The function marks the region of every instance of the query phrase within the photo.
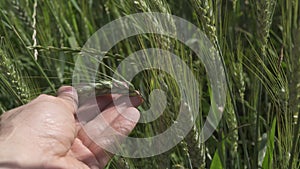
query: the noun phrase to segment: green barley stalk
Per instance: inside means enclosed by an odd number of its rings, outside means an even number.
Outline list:
[[[275,8],[275,4],[276,4],[275,0],[267,0],[265,1],[256,1],[256,11],[258,36],[259,38],[258,42],[263,62],[265,62],[266,54],[267,56],[266,50],[268,42],[270,28],[271,26],[273,15]],[[260,132],[260,120],[261,114],[262,108],[261,110],[262,104],[261,106],[263,92],[262,85],[261,83],[258,83],[258,87],[259,89],[257,95],[258,93],[258,110],[256,115],[255,113],[256,119],[256,127],[255,136],[256,134],[255,143],[255,150],[254,167],[258,167],[259,142]],[[262,66],[261,69],[262,73],[263,71]]]
[[[213,43],[215,45],[217,45],[217,39],[215,22],[215,18],[212,4],[213,5],[211,0],[203,0],[205,1],[199,0],[191,0],[191,4],[193,5],[198,21],[199,25],[203,28],[202,29]],[[187,139],[189,147],[190,155],[192,162],[193,166],[201,168],[205,167],[205,159],[206,161],[205,150],[206,148],[204,144],[200,144],[199,139],[199,134],[197,130],[192,130],[189,134]]]
[[[148,1],[150,0],[141,0],[137,1],[122,1],[121,3],[118,1],[108,1],[106,4],[106,13],[112,14],[115,18],[137,12],[155,12],[170,13],[166,2],[162,0]],[[156,35],[147,35],[148,41],[145,39],[145,35],[140,35],[135,37],[138,43],[137,49],[133,46],[124,46],[129,51],[133,51],[139,49],[143,49],[151,47],[154,47],[162,49],[169,49],[171,45],[171,41],[167,38],[162,36]],[[170,165],[170,160],[171,154],[175,151],[173,150],[156,156],[151,158],[141,159],[132,159],[135,167],[140,168],[153,168],[153,165],[149,164],[152,163],[158,168],[168,168]],[[153,125],[149,125],[142,128],[139,130],[145,131],[144,135],[155,135],[156,132],[163,132],[167,127],[173,120],[169,114],[160,119],[155,121]],[[150,77],[160,77],[159,73],[153,72],[145,73],[143,77],[147,82],[142,82],[140,89],[146,93],[151,92],[151,89],[160,88],[161,84],[157,82],[158,78],[155,79]],[[158,23],[154,22],[154,24],[149,25],[153,29],[159,30],[163,30],[163,26]],[[174,112],[174,110],[167,109],[165,112],[169,112],[167,114]],[[172,23],[171,19],[169,23]],[[171,84],[167,86],[172,86]],[[172,96],[169,97],[172,98]]]
[[[213,43],[218,50],[219,53],[225,69],[225,73],[226,77],[227,85],[229,88],[229,78],[226,70],[225,65],[218,41],[217,35],[216,20],[215,13],[213,5],[213,1],[209,0],[199,1],[201,0],[192,0],[192,3],[196,12],[199,21],[198,21],[204,31],[208,37]],[[234,113],[237,113],[237,109],[234,102],[234,97],[232,93],[231,89],[229,89],[230,97],[231,102],[228,102],[228,107],[229,107],[226,112],[226,117],[228,129],[233,132],[231,132],[230,141],[232,141],[232,148],[228,149],[231,153],[232,157],[236,157],[237,151],[237,147],[238,133],[236,129],[237,127],[238,122],[236,118],[239,117]],[[240,92],[243,93],[243,91]],[[244,150],[246,149],[245,147]],[[247,155],[246,151],[245,152]]]
[[[298,17],[299,14],[293,12],[298,11],[298,5],[293,5],[293,3],[298,4],[298,1],[287,1],[278,1],[281,11],[279,12],[283,14],[281,16],[282,35],[282,39],[279,39],[279,44],[283,46],[280,52],[273,49],[267,48],[268,57],[261,61],[261,65],[263,65],[263,73],[260,68],[261,73],[260,77],[266,78],[265,84],[273,84],[272,86],[266,87],[267,91],[269,90],[276,95],[273,98],[273,95],[271,100],[280,101],[279,110],[277,114],[278,118],[278,152],[280,153],[274,155],[278,162],[276,164],[281,168],[287,168],[289,164],[292,169],[293,154],[297,156],[299,151],[292,147],[296,143],[291,141],[292,134],[294,127],[292,124],[292,117],[294,112],[295,114],[298,110],[297,105],[299,105],[298,95],[299,91],[297,88],[298,80],[298,75],[299,59],[295,55],[299,51],[295,45],[299,39],[299,35],[297,26],[298,24],[293,23],[294,19]],[[271,53],[279,53],[276,59],[272,61]],[[259,37],[260,45],[266,42],[265,39],[267,38]],[[276,69],[272,68],[272,69],[267,68],[267,64],[270,67],[274,67],[274,63],[278,65]],[[266,37],[266,31],[261,31],[260,35]],[[268,27],[268,22],[265,22],[266,27]],[[261,51],[265,51],[262,49],[259,51],[263,54],[265,54]],[[285,104],[289,101],[289,105]],[[296,153],[291,153],[295,150]],[[274,73],[270,72],[273,71]],[[275,93],[282,93],[278,94]]]
[[[291,64],[291,69],[289,73],[289,92],[290,90],[289,97],[289,105],[291,113],[295,115],[295,117],[297,112],[298,112],[300,105],[300,64],[300,60],[298,55],[300,51],[300,46],[299,48],[300,42],[300,26],[298,29],[294,30],[293,34],[295,38],[294,42],[294,46],[291,57],[290,56]],[[297,121],[297,119],[294,120]]]
[[[299,134],[300,122],[299,117],[300,103],[300,61],[299,57],[300,49],[299,44],[300,46],[300,27],[296,28],[293,33],[295,38],[294,43],[294,47],[291,56],[291,69],[289,79],[289,91],[290,89],[289,98],[289,104],[291,115],[293,115],[294,121],[294,128],[293,141],[292,146],[290,152],[291,156],[289,162],[289,168],[293,168],[293,164],[294,160],[300,156],[296,154],[297,152],[297,146],[300,147],[299,142]]]

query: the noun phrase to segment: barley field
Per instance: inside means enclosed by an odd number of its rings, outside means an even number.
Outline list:
[[[300,98],[300,14],[298,0],[130,0],[1,0],[0,5],[0,114],[17,106],[25,104],[42,93],[55,95],[57,89],[62,85],[71,85],[76,58],[80,57],[82,47],[92,34],[109,22],[127,15],[143,12],[155,12],[168,13],[183,18],[192,23],[202,30],[218,52],[223,65],[226,81],[223,85],[227,87],[226,98],[226,104],[222,118],[212,136],[202,144],[199,139],[199,134],[211,104],[211,91],[210,82],[203,64],[188,47],[174,39],[159,35],[151,34],[137,35],[122,41],[113,47],[105,56],[99,67],[97,81],[110,80],[119,63],[129,55],[135,51],[148,48],[158,48],[172,51],[181,58],[192,71],[198,82],[199,96],[199,115],[193,128],[181,142],[167,152],[155,156],[144,158],[127,158],[115,155],[106,167],[110,169],[146,169],[150,168],[165,169],[200,169],[204,168],[217,169],[225,168],[230,169],[254,169],[258,168],[269,169],[300,169],[300,120],[299,116]],[[176,118],[176,113],[180,105],[180,91],[176,82],[171,76],[158,70],[147,70],[139,73],[130,83],[144,96],[145,102],[138,108],[142,111],[150,107],[148,96],[153,89],[163,89],[166,94],[167,106],[164,111],[163,116],[148,124],[139,124],[130,135],[134,137],[150,137],[162,132],[172,124]],[[161,29],[158,22],[154,27]]]

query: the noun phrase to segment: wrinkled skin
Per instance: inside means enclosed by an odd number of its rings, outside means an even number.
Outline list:
[[[41,95],[29,103],[20,107],[16,108],[5,113],[1,116],[0,127],[0,168],[54,168],[73,169],[104,168],[112,156],[112,155],[100,147],[91,140],[78,122],[75,115],[78,109],[78,97],[76,92],[71,86],[64,86],[59,89],[57,97],[46,95]],[[89,115],[91,116],[85,125],[87,130],[93,130],[94,124],[99,124],[99,119],[104,119],[113,128],[121,134],[128,135],[132,130],[136,124],[140,116],[139,111],[135,108],[142,103],[142,99],[137,96],[130,98],[132,106],[126,102],[122,96],[118,95],[106,95],[97,97],[98,106],[102,111],[101,118],[97,118],[101,115]],[[101,136],[105,132],[105,128],[104,131],[98,130],[94,130],[94,135]],[[108,139],[105,143],[114,144],[114,139]],[[121,104],[115,105],[111,102],[115,99]],[[88,115],[89,106],[95,105],[88,105],[84,108]],[[118,113],[116,109],[117,105],[122,112]]]

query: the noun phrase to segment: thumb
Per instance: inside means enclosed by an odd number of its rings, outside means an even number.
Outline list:
[[[68,108],[70,108],[74,110],[74,114],[77,110],[78,106],[78,95],[75,89],[71,86],[63,86],[59,88],[57,93],[57,97],[62,99]]]

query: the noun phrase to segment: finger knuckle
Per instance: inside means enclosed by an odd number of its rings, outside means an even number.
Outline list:
[[[37,99],[40,100],[54,100],[57,98],[55,97],[50,95],[44,94],[40,94],[42,95],[39,95]]]

